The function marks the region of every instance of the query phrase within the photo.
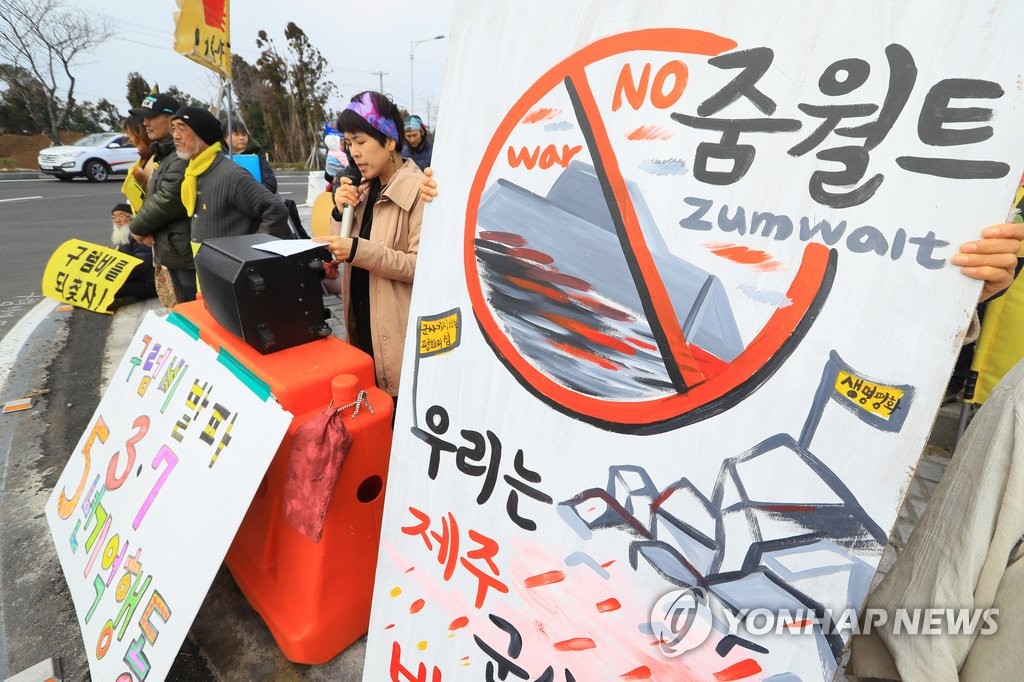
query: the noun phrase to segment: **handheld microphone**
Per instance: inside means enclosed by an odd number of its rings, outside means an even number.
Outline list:
[[[350,237],[352,224],[354,213],[354,206],[345,203],[342,215],[342,219],[340,225],[340,236],[345,237]],[[351,161],[342,174],[342,177],[347,177],[351,180],[354,187],[358,187],[362,181],[362,176],[357,166]]]

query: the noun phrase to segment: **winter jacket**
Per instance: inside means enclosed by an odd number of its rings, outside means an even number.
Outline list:
[[[155,240],[153,251],[155,261],[171,269],[194,269],[190,238],[190,222],[181,199],[180,187],[188,161],[177,157],[172,139],[167,137],[153,143],[154,160],[158,164],[147,185],[146,197],[139,211],[132,219],[128,227],[132,233],[141,236],[153,236]]]
[[[422,172],[410,158],[398,169],[372,208],[373,214],[370,240],[360,239],[350,266],[344,269],[343,304],[350,341],[362,331],[355,328],[353,310],[349,300],[351,266],[369,271],[370,310],[373,354],[378,387],[394,396],[398,395],[412,287],[416,266],[423,210],[419,197]],[[355,209],[353,225],[361,225],[367,202],[362,202]],[[332,233],[339,234],[340,224],[332,219]]]
[[[411,158],[418,166],[421,170],[430,166],[432,158],[432,142],[424,135],[419,148],[413,149],[406,143],[402,154],[403,158]]]
[[[154,279],[153,266],[153,254],[151,248],[139,242],[134,239],[130,239],[128,244],[119,244],[115,248],[122,253],[139,259],[144,262],[132,270],[128,278],[129,281],[146,280],[152,282]]]
[[[197,178],[197,201],[191,227],[191,240],[197,242],[212,238],[251,234],[259,231],[283,238],[289,237],[288,212],[282,200],[253,178],[249,172],[223,155],[218,153],[207,171]]]

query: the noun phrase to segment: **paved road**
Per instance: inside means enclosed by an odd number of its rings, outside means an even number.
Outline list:
[[[110,209],[124,198],[119,194],[123,177],[117,177],[105,183],[91,183],[83,179],[64,182],[46,176],[40,179],[0,180],[0,339],[41,297],[41,276],[46,263],[56,246],[68,239],[76,238],[108,245],[110,230]],[[279,195],[302,204],[306,200],[307,172],[279,173]]]

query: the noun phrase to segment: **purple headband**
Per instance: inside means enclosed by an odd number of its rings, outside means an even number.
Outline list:
[[[395,123],[389,118],[380,115],[369,93],[364,93],[360,99],[349,103],[345,109],[353,111],[364,119],[373,127],[386,136],[399,143],[400,139]]]

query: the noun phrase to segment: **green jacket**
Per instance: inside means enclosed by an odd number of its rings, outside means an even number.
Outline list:
[[[154,158],[158,165],[149,180],[146,197],[139,211],[133,218],[129,226],[131,232],[138,236],[154,236],[154,261],[171,269],[194,269],[190,239],[191,223],[181,199],[181,186],[188,161],[178,157],[170,136],[152,143]]]

